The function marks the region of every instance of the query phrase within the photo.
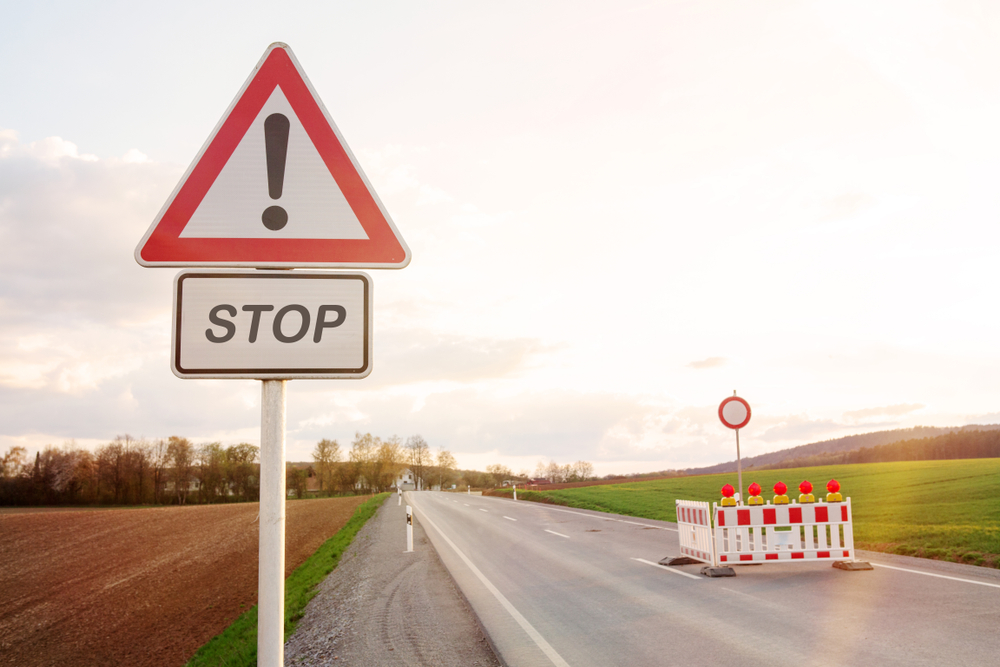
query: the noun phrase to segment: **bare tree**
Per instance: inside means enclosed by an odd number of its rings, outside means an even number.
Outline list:
[[[358,465],[353,459],[334,465],[333,476],[334,483],[340,493],[347,494],[356,492],[360,474]]]
[[[200,483],[200,499],[204,502],[216,502],[227,497],[228,493],[225,470],[226,464],[226,454],[220,442],[215,442],[200,446],[197,450],[197,466],[195,470]]]
[[[0,460],[0,478],[6,478],[10,479],[19,476],[26,461],[26,448],[19,446],[11,446],[6,454]]]
[[[332,486],[333,464],[340,461],[341,457],[340,446],[336,440],[321,439],[317,444],[312,454],[315,465],[315,470],[319,479],[320,492]]]
[[[429,445],[420,435],[414,435],[407,439],[406,446],[407,454],[406,461],[413,473],[417,484],[417,491],[422,489],[425,472],[425,467],[433,463]]]
[[[457,467],[457,463],[454,457],[449,451],[442,448],[437,452],[435,469],[437,474],[438,484],[442,490],[447,484],[451,483]]]
[[[163,498],[161,498],[166,478],[165,472],[168,464],[168,444],[163,438],[158,439],[149,446],[149,465],[152,477],[152,485],[153,503],[160,504]]]
[[[113,504],[122,504],[128,482],[128,468],[127,464],[128,452],[125,441],[120,435],[112,442],[97,448],[98,473],[102,483],[110,492],[110,499]]]
[[[240,500],[253,500],[258,497],[259,489],[259,472],[256,466],[259,456],[259,448],[247,443],[241,443],[227,448],[226,453],[227,464],[226,469],[227,482]]]
[[[505,480],[509,480],[512,475],[511,470],[507,467],[501,464],[491,464],[487,466],[487,472],[493,477],[494,486],[500,486]]]
[[[287,467],[286,472],[286,488],[290,491],[294,492],[296,498],[301,499],[305,497],[307,488],[308,471],[304,469]]]
[[[170,476],[173,483],[178,504],[185,504],[193,476],[194,454],[194,446],[188,439],[175,436],[171,436],[168,440],[168,456],[171,466]]]
[[[369,433],[363,434],[356,432],[350,455],[350,460],[354,465],[357,473],[356,482],[365,493],[370,493],[374,487],[373,470],[380,441]]]
[[[586,481],[592,479],[594,475],[594,469],[592,463],[585,461],[578,461],[573,464],[574,476],[580,481]]]

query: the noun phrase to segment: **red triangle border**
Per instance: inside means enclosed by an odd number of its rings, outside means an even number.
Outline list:
[[[142,266],[192,266],[401,268],[410,262],[410,252],[353,158],[287,45],[276,44],[271,46],[227,113],[136,250],[136,259]],[[367,234],[368,239],[180,238],[181,233],[266,102],[278,85],[282,91]]]

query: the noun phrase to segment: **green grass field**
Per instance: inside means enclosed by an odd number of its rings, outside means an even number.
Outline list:
[[[789,487],[788,496],[796,498],[798,484],[805,478],[812,482],[818,498],[830,479],[838,479],[843,496],[852,498],[855,544],[857,548],[968,563],[1000,568],[1000,459],[896,462],[743,472],[745,487],[756,481],[765,491],[761,494],[767,501],[773,496],[772,487],[779,479]],[[519,498],[661,520],[675,521],[675,499],[718,502],[721,497],[720,488],[727,483],[737,486],[737,474],[721,474],[538,492],[518,492]]]

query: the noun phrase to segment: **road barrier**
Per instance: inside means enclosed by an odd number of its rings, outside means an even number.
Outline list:
[[[713,565],[729,565],[742,563],[839,561],[855,559],[850,497],[841,502],[737,507],[720,507],[714,503],[714,544],[717,560]]]
[[[715,555],[709,503],[705,502],[682,500],[676,500],[676,513],[680,543],[680,552],[686,557],[711,564],[715,564]]]
[[[841,569],[870,569],[870,565],[855,560],[851,501],[849,497],[843,501],[739,506],[712,504],[711,511],[707,502],[676,500],[676,513],[681,556],[663,558],[661,565],[681,565],[699,562],[706,563],[709,576],[732,576],[731,565],[777,562],[814,562],[831,561]],[[831,494],[841,496],[834,489]]]

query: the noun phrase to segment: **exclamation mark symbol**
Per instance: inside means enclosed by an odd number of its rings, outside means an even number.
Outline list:
[[[269,194],[272,200],[278,200],[282,194],[288,143],[290,122],[284,114],[275,113],[267,117],[264,124],[265,143]],[[280,206],[275,205],[267,208],[262,215],[262,222],[267,229],[274,231],[280,230],[287,224],[288,218],[287,212]]]

